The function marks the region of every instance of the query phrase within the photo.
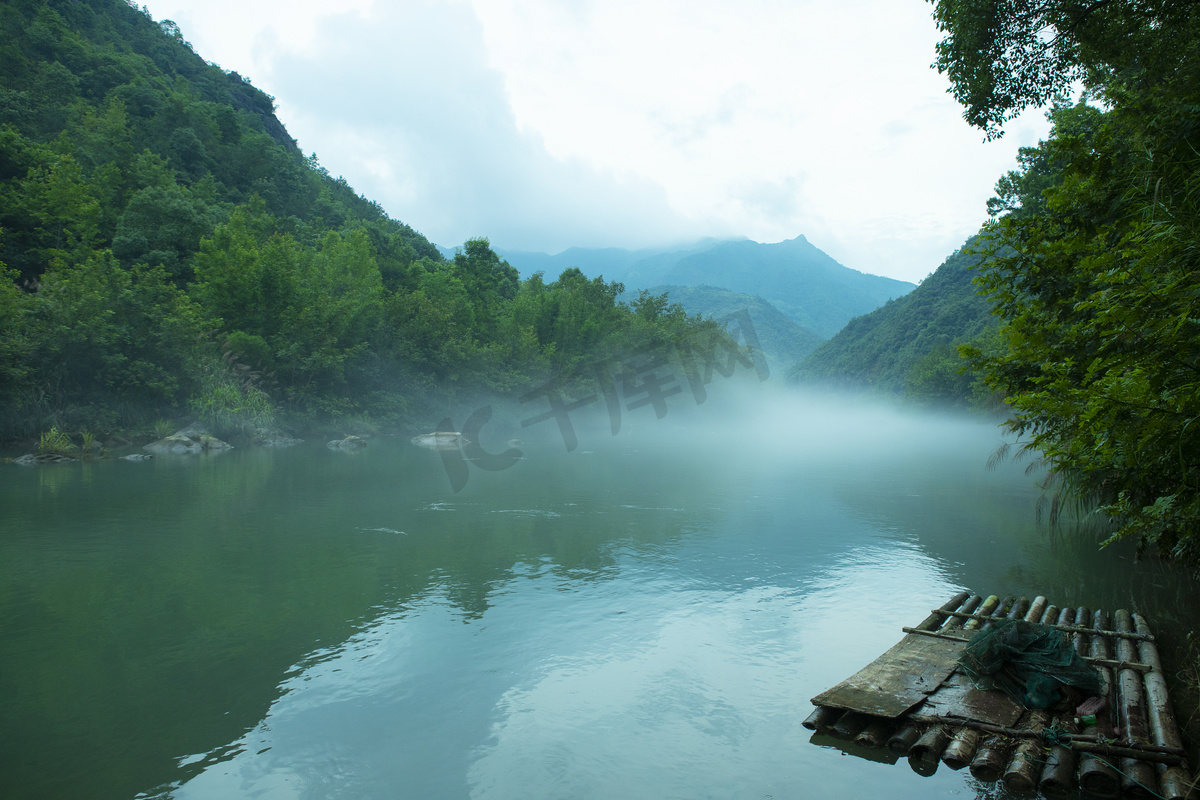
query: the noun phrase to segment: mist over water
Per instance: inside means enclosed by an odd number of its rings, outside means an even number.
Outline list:
[[[943,770],[930,778],[813,743],[801,725],[814,695],[860,668],[956,591],[1047,595],[1053,603],[1141,609],[1169,640],[1168,621],[1195,624],[1183,581],[1162,566],[1134,562],[1127,548],[1098,552],[1096,533],[1046,530],[1034,523],[1037,489],[1021,463],[985,468],[1002,435],[992,422],[897,410],[855,399],[778,392],[771,382],[712,383],[706,402],[676,395],[661,420],[650,406],[622,411],[618,434],[603,401],[569,415],[578,445],[570,452],[554,419],[521,427],[546,406],[497,403],[477,442],[490,454],[515,446],[521,458],[492,472],[468,461],[468,481],[455,493],[442,453],[383,436],[355,455],[331,451],[316,443],[285,451],[237,450],[219,457],[97,463],[5,472],[0,491],[0,718],[0,774],[7,796],[349,798],[597,798],[974,797],[981,791],[968,776]]]

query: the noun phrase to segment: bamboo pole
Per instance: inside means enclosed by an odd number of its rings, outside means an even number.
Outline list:
[[[976,754],[970,765],[970,772],[976,779],[987,782],[994,782],[1000,778],[1008,761],[1011,750],[1011,740],[1007,736],[994,734],[989,736],[980,744]]]
[[[866,728],[870,721],[870,716],[853,711],[846,711],[831,728],[832,732],[840,736],[847,738],[852,738],[856,736]]]
[[[843,710],[826,706],[818,706],[814,710],[802,723],[803,727],[815,731],[830,727],[835,722],[839,719]]]
[[[1016,620],[1023,619],[1030,607],[1030,602],[1027,597],[1022,596],[1016,600],[1006,618]]]
[[[1131,662],[1117,659],[1106,659],[1087,656],[1083,657],[1086,662],[1098,667],[1103,666],[1114,670],[1127,669],[1142,673],[1148,673],[1152,668],[1147,664],[1135,661]],[[902,631],[907,633],[965,643],[971,640],[967,637],[956,636],[940,632],[919,630],[903,626]]]
[[[1135,758],[1156,763],[1179,764],[1183,762],[1183,752],[1146,744],[1130,745],[1093,734],[1073,734],[1067,744],[1070,748],[1082,752],[1121,756],[1128,755]],[[1009,739],[1040,738],[1042,734],[1028,727],[1012,727],[998,725],[961,717],[934,715],[911,715],[912,722],[930,725],[964,726]]]
[[[1174,765],[1181,763],[1182,757],[1178,754],[1154,752],[1139,748],[1127,747],[1113,744],[1082,742],[1072,742],[1072,748],[1082,753],[1136,759],[1141,761]]]
[[[1153,634],[1131,633],[1123,633],[1109,630],[1108,635],[1114,638],[1128,638],[1137,641],[1157,641]],[[961,618],[968,621],[972,619],[978,620],[990,618],[989,614],[978,611],[974,613],[966,613],[959,611],[947,612],[949,616]],[[1067,626],[1055,624],[1050,626],[1068,633],[1084,633],[1089,634],[1095,631],[1088,626],[1071,625]]]
[[[923,733],[923,727],[909,721],[900,728],[888,738],[886,745],[889,751],[900,756],[906,755]]]
[[[939,757],[946,748],[950,741],[950,734],[944,726],[936,725],[927,729],[908,752],[908,761],[914,771],[923,776],[928,777],[936,772]]]
[[[994,621],[1005,618],[1010,612],[1016,600],[1014,596],[1009,595],[1004,598],[993,611],[990,617],[981,621],[980,630],[985,630],[989,628]]]
[[[1119,794],[1121,786],[1120,778],[1114,768],[1093,754],[1088,753],[1081,757],[1078,778],[1080,787],[1085,791],[1099,797],[1114,797]],[[1098,609],[1093,616],[1093,629],[1095,633],[1091,636],[1090,651],[1092,656],[1107,659],[1109,654],[1107,638],[1102,634],[1108,627],[1108,614]],[[1114,698],[1112,672],[1106,667],[1100,667],[1098,671],[1101,677],[1102,695],[1108,698],[1109,708],[1113,708]],[[1084,727],[1084,734],[1095,734],[1099,727],[1095,722]]]
[[[988,618],[996,609],[1000,604],[1000,598],[996,595],[989,595],[983,602],[976,611],[962,626],[962,630],[974,630],[980,628],[982,621]]]
[[[1153,670],[1143,676],[1152,739],[1156,745],[1182,749],[1183,744],[1179,729],[1173,716],[1158,651],[1152,639],[1147,638],[1139,643],[1139,659],[1152,666]],[[1168,800],[1183,800],[1196,794],[1186,762],[1176,766],[1160,765],[1158,771],[1160,795]],[[1148,636],[1150,632],[1147,620],[1136,612],[1132,617],[1137,632]]]
[[[992,783],[1000,778],[1008,761],[1014,739],[1004,734],[992,734],[982,741],[970,766],[970,773],[977,779]],[[1006,598],[992,618],[993,620],[1005,617],[1012,619],[1020,619],[1028,605],[1028,600],[1021,598],[1010,606],[1011,598]],[[987,629],[993,622],[989,621],[983,623],[983,628]]]
[[[1040,755],[1042,751],[1041,742],[1037,739],[1026,739],[1018,745],[1003,775],[1003,781],[1007,790],[1018,793],[1030,793],[1036,790],[1043,765]],[[1038,596],[1034,601],[1024,620],[1029,623],[1044,622],[1052,622],[1057,620],[1058,610],[1056,606],[1046,607],[1046,597]],[[1031,730],[1040,735],[1050,720],[1050,713],[1042,708],[1030,711],[1028,725]]]
[[[1130,669],[1121,669],[1118,676],[1121,701],[1120,706],[1121,731],[1126,739],[1132,742],[1146,742],[1150,740],[1150,732],[1147,718],[1145,694],[1141,675]],[[1125,756],[1121,761],[1123,795],[1134,797],[1150,797],[1157,792],[1157,778],[1154,768],[1146,762]],[[1127,610],[1119,609],[1114,614],[1116,631],[1124,633],[1133,632],[1132,616]],[[1136,659],[1136,647],[1132,639],[1122,638],[1117,641],[1118,656],[1122,659]]]
[[[1042,794],[1055,800],[1068,797],[1073,789],[1076,761],[1075,753],[1071,748],[1060,745],[1053,745],[1048,754],[1038,784],[1038,789]],[[1085,606],[1077,609],[1065,608],[1060,612],[1056,628],[1075,627],[1076,620],[1090,619],[1090,612]],[[1059,729],[1074,729],[1073,716],[1069,712],[1055,716],[1054,726]],[[1082,656],[1087,646],[1086,637],[1080,633],[1069,634],[1076,653]]]
[[[1038,595],[1033,600],[1023,617],[1024,621],[1031,623],[1041,623],[1048,602],[1045,596]]]
[[[1046,759],[1038,785],[1038,791],[1047,797],[1056,799],[1070,797],[1073,789],[1073,782],[1076,760],[1075,752],[1069,748],[1054,746],[1050,751]]]
[[[978,595],[971,595],[962,605],[958,611],[952,612],[947,620],[941,629],[942,632],[947,632],[962,629],[966,620],[983,602],[983,598]]]
[[[957,731],[943,752],[941,759],[951,770],[960,770],[970,764],[973,759],[983,735],[979,730],[968,727],[963,727]]]
[[[855,738],[855,742],[860,745],[873,748],[880,748],[888,738],[895,726],[893,720],[882,718],[874,718]]]
[[[933,631],[940,627],[949,618],[949,613],[957,610],[970,595],[966,592],[961,592],[949,600],[940,608],[934,611],[924,620],[916,626],[918,630]]]

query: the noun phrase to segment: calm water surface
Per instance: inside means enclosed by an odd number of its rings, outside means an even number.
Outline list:
[[[906,765],[865,761],[818,742],[801,725],[811,697],[866,664],[954,592],[1047,594],[1053,602],[1142,609],[1163,632],[1197,624],[1183,579],[1121,551],[1096,552],[1095,535],[1049,534],[1033,522],[1037,492],[1019,464],[988,472],[984,463],[1002,438],[990,425],[794,400],[734,418],[714,407],[587,434],[569,454],[553,430],[524,432],[523,459],[504,472],[472,468],[466,489],[453,493],[439,455],[397,438],[375,438],[365,451],[347,455],[314,443],[283,451],[238,450],[222,455],[0,469],[0,791],[7,798],[539,798],[980,798],[993,790],[947,769],[922,779]]]

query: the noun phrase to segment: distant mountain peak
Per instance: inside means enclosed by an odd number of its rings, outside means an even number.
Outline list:
[[[579,267],[586,275],[622,282],[629,291],[663,285],[686,286],[706,285],[765,299],[797,323],[823,337],[831,337],[849,321],[911,291],[916,285],[847,268],[812,244],[803,234],[780,242],[766,244],[747,239],[704,239],[686,247],[634,250],[615,248],[570,248],[555,255],[499,250],[500,255],[525,275],[540,271],[552,279],[569,267]]]

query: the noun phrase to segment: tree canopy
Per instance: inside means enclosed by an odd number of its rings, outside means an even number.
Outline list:
[[[934,19],[945,36],[937,46],[934,66],[949,78],[955,99],[964,107],[964,118],[992,138],[1002,135],[1003,124],[1028,107],[1041,107],[1058,95],[1068,94],[1077,81],[1101,93],[1128,87],[1145,92],[1157,87],[1194,85],[1197,77],[1195,51],[1199,32],[1196,0],[930,0],[935,4]]]
[[[1135,536],[1145,546],[1195,562],[1200,561],[1200,236],[1200,104],[1199,4],[1192,2],[952,2],[938,2],[936,16],[950,36],[939,48],[939,67],[948,72],[971,121],[992,132],[1020,105],[1040,102],[1066,81],[1081,77],[1104,98],[1106,109],[1059,101],[1049,112],[1054,127],[1048,140],[1020,152],[1020,168],[1001,179],[990,208],[998,217],[986,229],[994,255],[983,263],[979,283],[1002,322],[1003,349],[994,354],[965,350],[991,387],[1005,394],[1013,415],[1008,425],[1045,457],[1062,494],[1099,509],[1118,525],[1117,536]],[[1025,54],[991,69],[981,64],[987,52]],[[974,33],[978,52],[968,52]]]

